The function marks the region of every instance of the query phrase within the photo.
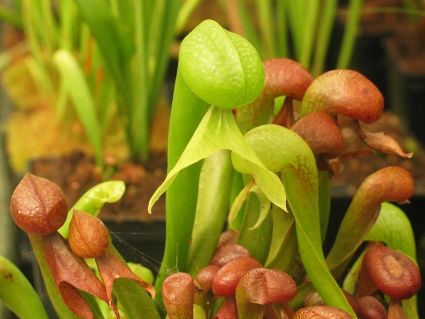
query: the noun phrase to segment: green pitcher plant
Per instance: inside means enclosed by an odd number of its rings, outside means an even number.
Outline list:
[[[96,185],[69,209],[60,188],[46,179],[27,174],[12,194],[11,211],[15,223],[28,234],[54,308],[60,318],[168,318],[172,319],[207,318],[273,319],[296,318],[365,318],[370,309],[386,318],[418,319],[416,295],[421,283],[412,228],[404,212],[389,202],[406,203],[414,192],[411,174],[401,167],[389,166],[372,173],[360,185],[347,210],[329,252],[325,254],[322,246],[328,230],[330,205],[329,179],[335,171],[333,163],[345,154],[348,146],[341,133],[338,116],[343,115],[351,119],[351,128],[368,147],[377,152],[395,154],[407,160],[412,154],[404,152],[395,140],[383,133],[371,133],[361,125],[375,122],[383,114],[384,100],[376,86],[358,72],[346,69],[329,71],[313,78],[301,64],[283,57],[262,61],[253,46],[244,38],[228,31],[212,20],[205,20],[182,40],[172,106],[168,146],[168,174],[148,203],[149,212],[161,195],[166,194],[166,238],[164,256],[155,281],[142,265],[136,267],[128,265],[111,241],[109,231],[97,216],[105,204],[119,200],[125,190],[123,182],[111,181]],[[22,279],[13,283],[1,278],[0,296],[7,306],[23,318],[46,318],[46,313],[34,289],[10,263],[1,259],[5,269]],[[11,289],[21,292],[34,306],[34,311],[26,312],[6,292]],[[280,110],[275,112],[275,99],[282,96],[286,98]]]

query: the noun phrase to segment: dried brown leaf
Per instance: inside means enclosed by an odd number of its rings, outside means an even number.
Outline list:
[[[377,151],[383,153],[390,154],[394,154],[404,158],[411,158],[413,155],[413,153],[408,153],[404,152],[399,143],[393,138],[381,132],[374,133],[363,130],[364,136],[363,140],[368,146]]]

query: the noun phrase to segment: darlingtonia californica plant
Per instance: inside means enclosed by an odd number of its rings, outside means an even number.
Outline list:
[[[95,216],[79,211],[78,208],[84,208],[93,214],[97,214],[104,202],[112,202],[121,197],[123,189],[121,182],[111,182],[99,185],[90,191],[68,212],[66,201],[63,193],[57,185],[43,178],[27,174],[18,185],[12,195],[11,204],[11,213],[16,224],[28,235],[41,270],[50,297],[57,314],[64,318],[94,318],[94,311],[91,305],[95,297],[102,301],[119,317],[119,312],[113,296],[113,288],[116,280],[125,279],[134,281],[153,296],[155,292],[152,286],[132,272],[110,243],[108,230],[101,220]],[[84,259],[94,258],[96,267],[100,280]],[[61,229],[68,216],[72,216],[69,229]],[[31,314],[32,318],[44,318],[45,312]],[[61,235],[59,231],[69,234],[68,238]],[[83,297],[82,292],[89,294],[89,297]],[[121,193],[118,197],[115,192]]]
[[[56,187],[54,198],[46,197],[46,191],[32,189],[36,176],[18,188],[12,200],[12,212],[18,225],[28,232],[42,268],[45,279],[50,284],[58,309],[67,314],[81,311],[88,319],[94,305],[105,303],[112,309],[112,315],[130,318],[160,318],[167,313],[169,319],[210,318],[268,319],[299,318],[365,318],[403,313],[410,319],[418,319],[415,295],[421,279],[414,276],[410,264],[397,254],[372,254],[377,261],[369,262],[373,246],[364,254],[364,242],[380,242],[386,244],[377,250],[397,249],[414,261],[415,255],[413,234],[405,214],[389,202],[406,203],[413,194],[413,182],[410,173],[401,167],[389,166],[371,174],[359,187],[345,215],[329,253],[325,254],[322,247],[329,223],[330,197],[330,161],[342,156],[347,146],[339,128],[338,115],[352,117],[352,126],[360,138],[375,151],[395,153],[404,158],[409,156],[389,136],[368,133],[359,125],[376,121],[382,114],[384,102],[380,91],[364,76],[353,70],[328,71],[314,80],[303,66],[289,59],[275,59],[262,62],[252,45],[240,36],[229,32],[213,21],[207,20],[194,29],[182,42],[171,115],[168,152],[168,175],[152,197],[148,209],[166,192],[166,240],[164,257],[153,287],[131,272],[111,243],[108,230],[96,216],[104,203],[120,199],[114,186],[103,186],[102,192],[92,190],[97,196],[83,196],[68,213]],[[415,285],[407,289],[409,293],[393,296],[385,291],[370,267],[386,269],[389,262],[392,266],[390,274],[416,278]],[[22,209],[33,194],[39,194],[47,204],[42,206],[38,199],[29,203],[41,212],[41,219]],[[357,294],[371,289],[392,297],[389,306],[374,296]],[[81,269],[80,275],[70,279],[66,269]],[[280,110],[275,111],[276,97],[286,98]],[[95,296],[95,302],[84,303],[81,292],[87,297]],[[74,298],[85,307],[75,307]],[[96,269],[97,277],[87,264]]]

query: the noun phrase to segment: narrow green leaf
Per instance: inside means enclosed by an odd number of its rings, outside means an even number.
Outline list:
[[[265,220],[268,216],[270,211],[271,206],[271,202],[267,198],[261,191],[257,186],[254,186],[251,191],[256,194],[259,201],[260,207],[259,215],[258,219],[254,225],[250,227],[250,230],[253,230],[259,227]]]
[[[182,33],[181,32],[189,18],[190,18],[192,13],[196,8],[202,1],[203,0],[187,0],[186,2],[185,0],[178,14],[176,24],[176,34]]]
[[[362,252],[362,253],[353,264],[350,268],[343,282],[343,288],[352,294],[355,294],[356,287],[357,285],[357,281],[360,274],[364,252]]]
[[[329,220],[331,205],[330,181],[330,180],[328,171],[319,171],[319,200],[320,222],[321,234],[322,238],[322,242],[324,241],[326,236]]]
[[[301,55],[304,29],[304,21],[303,16],[305,12],[303,6],[305,1],[301,0],[288,0],[287,5],[288,11],[287,9],[289,19],[288,19],[290,27],[292,37],[294,45],[294,55],[298,61]]]
[[[132,139],[135,145],[130,145],[133,151],[140,156],[140,158],[145,159],[147,155],[149,126],[148,119],[148,97],[149,70],[148,66],[149,58],[147,46],[148,31],[146,23],[143,18],[146,13],[147,7],[147,1],[134,1],[135,8],[134,20],[135,32],[134,38],[135,46],[135,66],[133,69],[133,76],[134,80],[132,93],[134,93],[133,101],[133,105],[131,108],[131,116],[130,120]]]
[[[318,0],[310,0],[305,8],[306,10],[303,15],[304,17],[303,21],[304,27],[304,31],[302,35],[302,46],[299,58],[297,59],[308,69],[310,69],[311,59],[313,48],[314,41],[316,37],[317,21],[319,11],[320,1]]]
[[[192,229],[195,216],[199,176],[201,167],[200,163],[189,167],[178,175],[167,192],[166,201],[166,238],[165,242],[164,255],[161,266],[155,285],[157,291],[158,300],[161,296],[162,282],[169,274],[171,269],[177,269],[181,271],[187,270],[187,265],[189,246],[192,234]],[[193,134],[202,118],[208,110],[208,104],[196,96],[187,85],[180,73],[180,67],[178,67],[172,106],[171,110],[168,143],[167,163],[169,171],[175,165]]]
[[[96,112],[96,108],[87,83],[81,68],[73,56],[67,50],[58,50],[54,56],[54,61],[61,75],[61,79],[65,86],[67,91],[81,121],[84,125],[87,134],[94,151],[97,165],[101,167],[103,166],[103,154],[102,141],[99,121]]]
[[[272,217],[267,213],[261,224],[254,228],[253,226],[257,224],[260,218],[261,204],[257,195],[251,192],[248,197],[245,207],[242,223],[238,238],[238,243],[246,248],[254,258],[258,260],[262,264],[264,264],[267,258],[272,236]]]
[[[349,3],[348,12],[349,12],[344,33],[343,40],[339,54],[337,65],[337,69],[345,69],[349,67],[353,51],[357,33],[359,27],[359,23],[361,15],[361,11],[363,4],[363,0],[350,0]]]
[[[273,36],[274,30],[274,20],[272,17],[272,2],[268,1],[258,0],[256,2],[256,8],[258,11],[258,16],[263,45],[264,50],[265,50],[263,58],[268,59],[277,57],[276,54],[276,46],[275,41]]]
[[[252,188],[254,187],[254,183],[252,182],[246,185],[239,193],[236,197],[232,204],[228,217],[228,221],[229,227],[235,230],[239,229],[235,223],[237,219],[243,205],[246,201]]]
[[[41,7],[41,12],[40,18],[42,19],[43,23],[42,22],[43,27],[38,29],[43,32],[48,40],[47,44],[52,53],[53,49],[57,47],[59,40],[58,35],[57,26],[54,19],[54,11],[52,7],[52,2],[49,0],[36,1],[39,2]]]
[[[77,8],[72,0],[62,0],[60,4],[60,35],[59,39],[60,43],[60,47],[67,50],[72,50],[74,46],[74,42],[76,39],[78,16]]]
[[[312,67],[312,75],[315,77],[322,73],[325,69],[325,65],[328,49],[333,27],[338,5],[338,0],[328,0],[323,3],[323,7],[321,12],[320,19],[318,27],[319,27],[317,38],[313,64]]]
[[[192,138],[188,144],[181,157],[174,167],[168,174],[165,180],[155,192],[149,202],[148,210],[151,211],[153,205],[168,188],[180,171],[220,150],[226,149],[230,150],[246,160],[246,164],[243,169],[244,173],[252,175],[258,186],[269,200],[279,207],[285,210],[285,191],[281,182],[278,177],[266,168],[258,158],[255,153],[249,146],[244,139],[236,124],[231,110],[222,109],[211,107],[199,125]]]
[[[116,21],[113,16],[105,1],[99,0],[74,0],[78,7],[85,21],[89,27],[101,50],[107,67],[115,79],[118,88],[126,92],[127,90],[122,73],[122,69],[124,62],[125,50],[121,35],[117,26]]]
[[[118,301],[119,308],[122,312],[126,318],[140,318],[142,317],[148,319],[159,319],[161,318],[156,307],[155,301],[153,300],[143,287],[133,280],[121,278],[114,280],[114,285],[113,290],[114,294]]]
[[[287,26],[287,20],[286,11],[287,9],[284,1],[278,1],[276,5],[276,22],[277,26],[276,30],[277,34],[278,54],[278,57],[289,57],[289,43],[288,37],[289,39],[289,34]]]
[[[162,23],[160,24],[162,32],[160,32],[160,38],[153,41],[154,45],[157,41],[159,44],[157,50],[158,54],[154,56],[150,55],[150,59],[153,59],[155,62],[152,68],[152,76],[151,80],[148,84],[149,99],[148,100],[148,119],[151,120],[154,114],[154,110],[160,93],[162,88],[162,85],[166,72],[168,66],[168,62],[170,58],[170,48],[176,34],[176,29],[177,17],[182,4],[181,0],[176,1],[174,0],[167,0],[166,3]]]
[[[82,211],[96,216],[99,214],[101,209],[105,203],[112,203],[116,202],[121,199],[125,191],[125,186],[124,182],[120,181],[106,181],[108,182],[103,182],[95,186],[90,189],[84,194],[81,197],[73,206],[69,211],[67,218],[64,224],[58,231],[64,238],[67,238],[69,226],[72,218],[73,211],[76,210]]]
[[[189,273],[196,274],[200,269],[208,264],[215,251],[219,238],[221,232],[225,223],[228,206],[228,197],[232,183],[233,169],[231,163],[229,151],[220,151],[205,159],[200,176],[198,198],[191,243],[189,251]]]
[[[49,92],[50,94],[52,88],[50,79],[48,75],[47,69],[43,63],[42,44],[40,40],[36,31],[38,30],[38,25],[34,23],[34,15],[36,10],[33,7],[34,3],[29,0],[22,0],[22,14],[24,26],[24,32],[29,43],[29,46],[32,57],[36,62],[33,64],[37,64],[43,79],[47,81],[37,85],[43,85],[46,90],[45,92]],[[35,80],[39,80],[36,77]]]
[[[3,303],[20,318],[25,319],[47,319],[48,317],[44,307],[40,298],[28,280],[18,267],[14,265],[11,261],[0,255],[0,301]]]
[[[265,264],[266,268],[277,269],[288,272],[293,265],[293,263],[297,254],[297,248],[295,232],[295,222],[293,214],[283,212],[282,210],[274,206],[271,211],[273,222],[273,226],[272,237],[268,256]]]

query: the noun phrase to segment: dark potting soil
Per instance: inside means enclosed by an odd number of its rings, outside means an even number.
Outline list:
[[[147,211],[148,201],[155,190],[165,178],[166,157],[165,153],[152,153],[147,164],[143,166],[132,162],[126,162],[110,169],[114,171],[107,180],[121,180],[125,182],[126,190],[122,199],[117,203],[105,205],[101,212],[100,217],[105,221],[112,221],[116,222],[129,221],[152,222],[164,219],[164,200],[162,197],[154,207],[151,216]],[[69,206],[70,207],[89,189],[102,181],[101,173],[96,166],[92,157],[82,152],[74,152],[64,156],[47,158],[40,158],[33,161],[30,168],[30,172],[36,175],[44,177],[58,184],[64,192]]]

